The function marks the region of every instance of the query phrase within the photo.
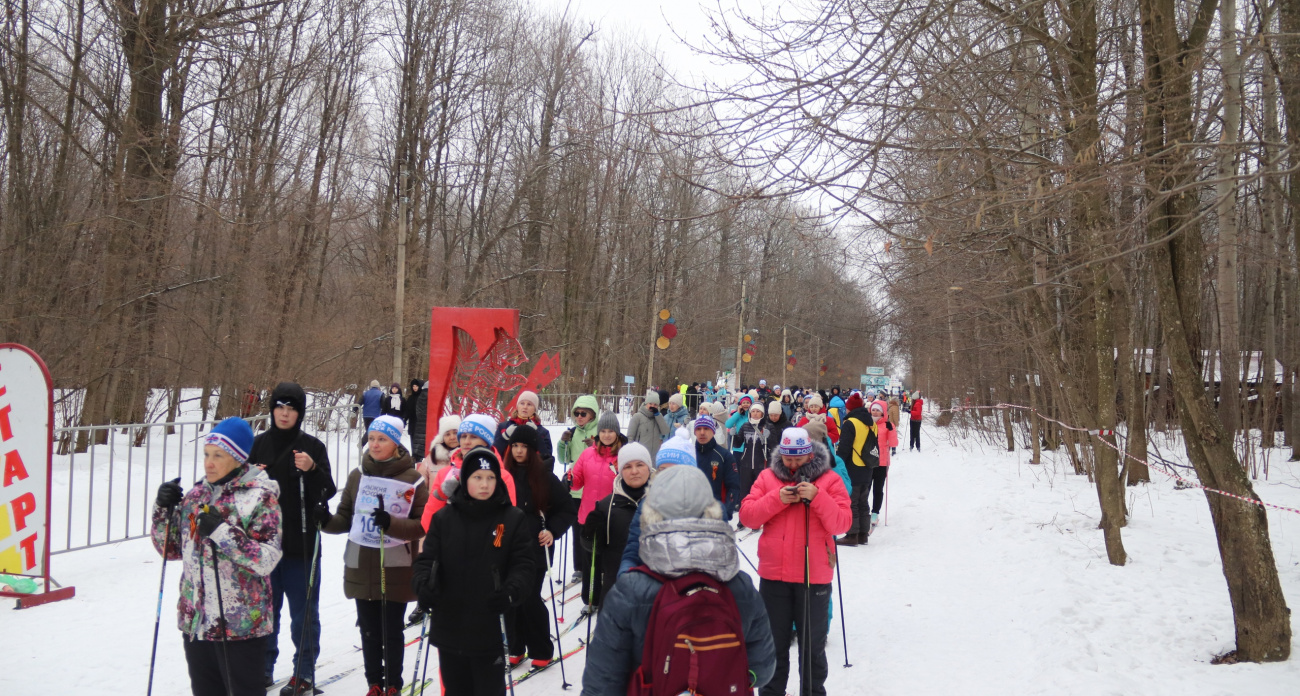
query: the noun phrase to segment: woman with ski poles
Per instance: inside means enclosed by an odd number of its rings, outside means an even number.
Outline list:
[[[321,518],[321,531],[333,534],[349,534],[344,557],[344,596],[356,602],[365,676],[370,689],[365,696],[395,696],[402,688],[403,633],[406,604],[416,599],[411,584],[415,542],[424,532],[419,520],[428,499],[428,487],[415,468],[410,454],[402,443],[402,422],[397,417],[387,415],[374,419],[368,432],[368,448],[358,468],[351,471],[334,515]]]
[[[614,585],[628,538],[632,520],[654,475],[653,460],[646,448],[639,443],[631,442],[621,448],[618,455],[618,476],[614,481],[612,493],[597,501],[581,529],[584,542],[590,546],[596,560],[596,572],[593,581],[593,604],[599,607],[604,597]]]
[[[759,540],[759,591],[766,605],[775,645],[790,645],[792,625],[798,630],[800,654],[800,693],[804,696],[824,696],[828,669],[825,650],[829,626],[829,605],[836,555],[834,535],[846,532],[852,522],[849,497],[839,476],[834,472],[827,447],[814,441],[803,428],[785,428],[768,467],[761,473],[741,505],[740,518],[745,527],[763,530]],[[760,692],[761,696],[785,695],[789,672],[789,652],[777,649],[775,675]]]
[[[535,540],[532,546],[534,569],[527,589],[515,614],[514,628],[510,633],[510,660],[512,668],[529,658],[533,669],[549,666],[554,654],[550,636],[550,615],[541,595],[555,541],[563,536],[576,520],[577,506],[551,468],[544,464],[538,450],[537,430],[520,426],[514,430],[509,438],[506,454],[507,467],[516,482],[517,507],[525,513],[524,532]]]
[[[166,560],[183,560],[177,616],[194,696],[264,696],[265,637],[272,632],[271,589],[270,574],[281,558],[281,513],[278,500],[279,488],[261,469],[247,464],[254,437],[249,424],[233,416],[216,425],[204,441],[204,477],[185,493],[177,480],[160,485],[153,513],[151,535],[155,547]]]
[[[501,466],[492,450],[478,446],[464,455],[461,482],[452,492],[447,505],[433,516],[410,584],[431,616],[430,640],[438,649],[442,684],[448,696],[484,696],[504,694],[509,676],[505,613],[520,605],[535,581],[536,536],[530,532],[524,511],[512,506],[501,480]]]

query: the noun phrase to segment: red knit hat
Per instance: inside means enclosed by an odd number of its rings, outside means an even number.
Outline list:
[[[865,403],[861,395],[853,392],[847,400],[845,405],[847,410],[852,411],[864,407]]]

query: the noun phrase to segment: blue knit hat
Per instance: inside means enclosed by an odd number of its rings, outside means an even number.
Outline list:
[[[672,437],[662,443],[656,457],[656,467],[667,465],[696,465],[695,446],[694,439],[687,435],[684,428],[679,428]]]
[[[495,438],[498,424],[491,416],[483,414],[471,414],[463,419],[458,428],[458,436],[466,434],[475,435],[491,446]]]
[[[241,464],[247,462],[253,444],[254,436],[252,429],[246,421],[237,417],[229,417],[217,424],[206,438],[203,444],[217,446],[226,451]]]
[[[704,427],[715,432],[717,431],[717,423],[713,418],[707,415],[702,415],[695,420],[692,428],[692,432],[700,427]]]
[[[374,419],[368,429],[368,432],[377,432],[398,444],[402,443],[403,425],[401,419],[391,415],[383,415]]]
[[[791,456],[799,456],[811,454],[813,450],[813,442],[808,432],[803,428],[786,428],[782,433],[779,448],[780,455]]]

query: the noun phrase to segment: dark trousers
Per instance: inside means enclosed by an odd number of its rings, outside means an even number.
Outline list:
[[[584,604],[590,603],[592,596],[592,564],[594,559],[592,551],[585,547],[581,536],[580,527],[574,530],[573,545],[575,549],[575,569],[582,573],[582,596]],[[557,597],[557,601],[563,601],[563,597]]]
[[[851,528],[848,533],[854,535],[867,532],[869,524],[869,498],[872,477],[871,470],[881,468],[876,466],[869,469],[865,467],[849,466],[850,478],[852,485],[852,491],[850,497],[852,520]]]
[[[878,514],[881,509],[882,503],[884,499],[884,488],[889,468],[888,466],[878,466],[873,469],[871,481],[871,487],[873,491],[871,512]]]
[[[920,433],[922,421],[918,420],[910,420],[910,428],[909,451],[914,447],[918,451],[920,451]]]
[[[780,582],[761,579],[759,591],[767,609],[776,650],[776,665],[772,680],[760,690],[760,696],[783,696],[786,692],[790,667],[789,648],[793,631],[798,638],[801,696],[826,696],[825,681],[828,675],[828,664],[825,652],[829,628],[830,584],[812,584],[809,611],[810,626],[804,627],[804,608],[805,588],[803,584]],[[805,639],[810,640],[811,674],[807,685],[802,682]]]
[[[417,463],[425,458],[425,453],[426,441],[423,433],[418,434],[411,432],[412,448],[412,453],[413,461]]]
[[[515,619],[513,628],[509,633],[510,654],[520,656],[526,653],[533,660],[550,660],[554,653],[550,637],[550,614],[541,596],[542,589],[547,573],[544,565],[535,574],[533,589],[526,597],[521,605],[514,610]],[[557,598],[557,603],[563,598]]]
[[[223,643],[219,641],[192,640],[182,637],[193,696],[227,696],[223,655]],[[225,645],[225,655],[228,660],[232,688],[230,692],[237,696],[266,696],[262,666],[264,661],[265,641],[262,637],[242,640],[228,640]]]
[[[272,590],[273,631],[266,641],[265,666],[265,677],[272,678],[279,653],[279,635],[281,627],[283,600],[287,597],[291,618],[289,629],[295,650],[291,667],[296,670],[295,676],[315,683],[314,672],[320,644],[319,603],[320,568],[316,569],[315,587],[308,591],[308,576],[311,571],[311,563],[309,559],[284,556],[270,575]],[[304,621],[309,619],[310,623],[306,637],[306,646],[302,646]]]
[[[492,656],[470,655],[439,649],[440,672],[445,696],[500,696],[506,692],[503,655]]]
[[[402,671],[404,648],[403,633],[407,603],[403,602],[356,599],[366,680],[368,684],[399,688],[403,686]],[[385,634],[387,645],[383,644]]]

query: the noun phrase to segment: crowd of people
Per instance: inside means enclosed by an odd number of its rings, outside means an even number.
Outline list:
[[[204,440],[204,477],[186,492],[177,479],[160,485],[153,514],[152,541],[166,560],[183,560],[179,621],[194,694],[261,694],[273,686],[285,598],[295,652],[284,696],[313,693],[319,648],[320,534],[347,534],[342,573],[344,595],[355,603],[368,696],[396,696],[403,688],[404,627],[418,622],[438,653],[441,684],[448,695],[505,694],[512,668],[546,669],[558,658],[555,579],[560,543],[571,530],[573,572],[589,634],[582,693],[787,693],[790,644],[797,643],[800,694],[825,694],[831,598],[839,547],[864,545],[875,527],[902,418],[910,420],[909,448],[919,450],[923,405],[920,395],[772,387],[725,389],[706,383],[648,392],[626,428],[590,394],[574,401],[571,424],[556,438],[541,424],[538,395],[521,391],[502,423],[485,414],[443,415],[426,449],[424,383],[413,379],[410,392],[374,381],[360,399],[367,447],[341,490],[336,490],[326,447],[302,428],[307,394],[295,383],[281,383],[270,393],[270,428],[258,435],[240,417],[222,420]],[[757,583],[739,567],[738,533],[758,534]]]

